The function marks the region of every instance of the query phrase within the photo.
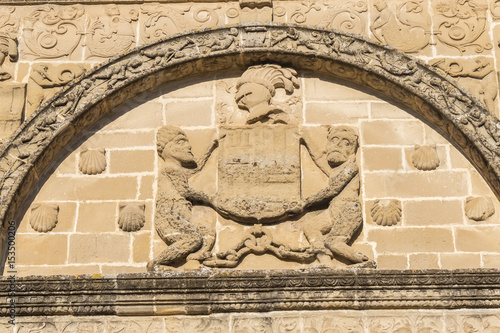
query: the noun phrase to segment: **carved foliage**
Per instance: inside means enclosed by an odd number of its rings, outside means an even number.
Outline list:
[[[373,3],[376,10],[375,18],[370,26],[373,35],[381,42],[393,46],[405,52],[417,52],[425,48],[430,42],[430,17],[427,10],[427,4],[425,0],[415,0],[393,1],[377,0]]]
[[[366,32],[366,14],[368,6],[366,1],[351,1],[322,3],[314,0],[306,0],[296,4],[276,2],[273,13],[276,21],[282,21],[301,24],[311,24],[329,28],[334,28],[353,33],[364,35]]]
[[[84,8],[80,5],[63,6],[49,5],[45,5],[39,7],[30,14],[25,20],[23,34],[23,39],[27,48],[27,53],[32,55],[36,58],[45,58],[49,59],[70,56],[79,44],[83,33]]]
[[[106,5],[104,10],[105,16],[98,17],[90,21],[87,31],[87,39],[86,44],[89,51],[89,57],[94,56],[107,58],[126,51],[130,49],[135,42],[135,27],[133,23],[138,20],[139,13],[135,9],[131,9],[126,13],[122,13],[117,5]]]
[[[218,5],[212,5],[208,4],[202,5],[197,4],[191,5],[183,5],[145,4],[141,6],[141,13],[147,16],[145,23],[142,28],[143,30],[143,38],[147,41],[153,41],[186,30],[217,26],[219,23],[219,15],[217,12],[221,7]]]
[[[487,50],[492,50],[492,45],[488,41],[486,32],[487,20],[487,11],[488,7],[486,2],[482,0],[472,0],[468,1],[452,0],[442,0],[437,2],[434,6],[436,13],[434,24],[436,37],[442,43],[458,50],[462,54],[466,52],[471,48],[477,53],[481,53]]]

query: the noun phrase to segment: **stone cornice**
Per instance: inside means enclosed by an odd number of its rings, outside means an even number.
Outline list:
[[[395,271],[351,270],[342,271],[326,269],[312,270],[246,271],[216,271],[209,270],[187,273],[137,274],[125,274],[114,276],[35,276],[15,279],[15,303],[17,316],[41,315],[154,315],[177,314],[205,314],[225,312],[267,311],[286,310],[367,309],[447,309],[470,308],[500,308],[500,269]],[[9,293],[13,283],[7,276],[0,279],[1,315],[6,317],[9,312]]]

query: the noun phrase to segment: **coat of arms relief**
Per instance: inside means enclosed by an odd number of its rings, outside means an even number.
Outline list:
[[[301,87],[295,70],[271,64],[249,67],[227,91],[232,97],[232,106],[219,104],[220,123],[213,140],[205,145],[206,151],[194,156],[188,136],[180,127],[164,126],[158,130],[156,140],[160,162],[156,197],[155,230],[167,247],[148,264],[148,270],[152,271],[185,265],[190,268],[198,268],[202,266],[231,268],[236,267],[250,254],[257,255],[269,254],[281,260],[330,267],[343,267],[347,265],[374,267],[375,263],[350,246],[363,222],[360,200],[360,179],[356,156],[359,138],[354,128],[334,124],[327,128],[323,146],[319,145],[301,123],[300,109],[295,92]],[[216,212],[220,218],[243,228],[230,239],[211,222],[193,218],[193,208],[204,206]],[[215,192],[210,193],[194,186],[190,180],[196,175],[200,176],[209,159],[216,161]],[[304,153],[315,169],[327,179],[311,193],[305,193]],[[288,236],[280,225],[293,224],[296,231]],[[231,246],[220,246],[226,242]]]

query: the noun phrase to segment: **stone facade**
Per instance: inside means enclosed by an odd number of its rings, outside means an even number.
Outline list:
[[[495,1],[306,1],[242,1],[236,2],[149,3],[134,4],[125,0],[105,5],[88,2],[24,6],[12,0],[0,5],[0,91],[5,101],[0,116],[0,187],[4,275],[15,275],[24,286],[36,283],[43,287],[17,295],[19,332],[128,331],[146,332],[175,331],[177,326],[245,333],[256,327],[266,332],[381,331],[443,332],[498,329],[498,271],[500,263],[500,152],[498,88],[500,5]],[[119,307],[120,283],[107,275],[126,273],[136,285],[165,276],[192,282],[192,299],[174,293],[168,306],[147,295],[137,311]],[[71,276],[53,279],[63,287],[59,307],[40,309],[30,297],[51,297],[47,280],[30,276],[90,274],[107,286],[111,298],[82,301],[82,314],[100,316],[80,321],[67,316],[81,311],[71,306],[69,294],[79,288]],[[272,276],[276,269],[301,270],[304,280],[316,276],[328,293],[302,296],[259,294],[249,281],[265,276],[278,286],[283,277]],[[347,283],[345,304],[337,300],[339,281],[350,281],[350,269],[377,280],[385,269],[403,270],[398,274],[415,282],[416,293],[397,279],[370,294],[373,284]],[[194,276],[216,283],[221,272],[235,279],[213,290],[214,296],[238,286],[255,297],[256,307],[235,291],[226,308],[216,296],[199,303]],[[456,269],[469,269],[471,289],[459,278],[460,293],[435,292],[435,303],[419,302],[429,284],[450,286]],[[442,298],[469,294],[476,289],[475,300],[447,304]],[[119,315],[163,316],[118,322]],[[481,293],[476,281],[489,281],[490,292]],[[270,314],[217,314],[218,312],[265,311]],[[389,300],[406,295],[413,306]],[[436,270],[417,277],[405,270]],[[2,291],[6,301],[9,288],[6,278]],[[295,279],[293,271],[284,271],[285,278]],[[366,300],[379,297],[381,307]],[[310,303],[297,301],[297,297],[310,297]],[[268,302],[275,296],[282,305]],[[352,286],[366,289],[360,295]],[[41,320],[40,315],[58,315]]]

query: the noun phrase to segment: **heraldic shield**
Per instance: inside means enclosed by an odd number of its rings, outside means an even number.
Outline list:
[[[225,126],[221,128],[221,138],[218,163],[218,181],[217,204],[221,213],[243,223],[256,224],[266,224],[276,222],[286,217],[288,212],[299,208],[301,204],[301,175],[300,148],[298,126],[290,125],[251,125],[247,126]]]
[[[233,105],[220,121],[212,141],[205,143],[206,149],[198,158],[193,155],[188,135],[179,127],[165,126],[157,131],[157,151],[161,159],[159,167],[155,214],[155,230],[168,247],[147,265],[150,271],[184,265],[190,269],[202,266],[217,267],[236,267],[249,254],[261,255],[267,253],[281,260],[329,266],[336,262],[373,267],[374,263],[348,245],[362,224],[362,214],[359,199],[359,179],[356,155],[359,139],[354,129],[344,126],[331,126],[323,129],[323,143],[326,138],[326,146],[317,148],[307,129],[301,126],[301,111],[297,106],[299,82],[296,71],[273,64],[250,66],[227,92],[234,95],[225,105]],[[314,169],[322,173],[327,181],[319,185],[317,192],[303,195],[303,174],[301,157],[307,153]],[[222,225],[197,218],[196,210],[202,206],[214,211],[228,223],[241,230],[232,240],[223,240]],[[202,177],[202,171],[212,155],[216,161],[215,174],[216,190],[212,193],[196,188],[190,180],[197,174]],[[296,233],[288,238],[276,227],[288,223],[288,229],[292,220]],[[225,113],[219,105],[219,115]]]

